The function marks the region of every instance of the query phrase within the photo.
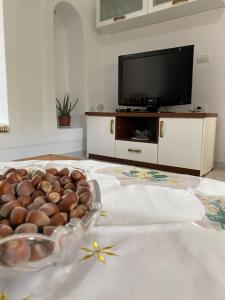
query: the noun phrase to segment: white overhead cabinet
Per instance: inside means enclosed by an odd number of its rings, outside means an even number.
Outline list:
[[[126,20],[138,17],[145,15],[147,15],[148,9],[148,0],[97,0],[97,27],[99,27],[112,24]]]
[[[92,116],[87,118],[87,154],[92,154],[113,157],[115,157],[115,117],[98,117]]]
[[[225,0],[97,0],[97,28],[103,33],[108,33],[108,34],[136,28],[142,26],[149,25],[174,19],[207,11],[225,7]]]

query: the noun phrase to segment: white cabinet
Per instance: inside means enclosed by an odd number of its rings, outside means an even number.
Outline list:
[[[195,14],[224,7],[225,7],[225,0],[191,0],[174,2],[171,0],[97,0],[97,10],[96,14],[97,18],[97,28],[103,33],[109,34],[136,28],[142,26],[149,25],[170,20]]]
[[[160,121],[159,147],[158,158],[158,163],[162,165],[166,165],[171,166],[199,170],[201,162],[202,133],[203,127],[203,119],[177,119],[161,118]]]
[[[143,143],[138,142],[120,141],[116,141],[116,157],[128,160],[144,162],[148,163],[157,164],[157,158],[158,146],[157,144]]]
[[[145,15],[147,15],[148,9],[148,0],[97,0],[96,2],[97,14],[96,12],[97,22],[97,27],[106,26],[104,25],[114,24],[115,22],[119,22],[130,19]]]
[[[200,119],[182,118],[160,118],[159,133],[158,158],[158,164],[161,165],[188,169],[199,170],[201,175],[205,174],[213,168],[214,158],[215,137],[216,127],[216,118],[204,118]]]
[[[115,155],[115,117],[101,117],[89,116],[87,119],[87,153],[112,157],[116,156]]]
[[[162,118],[162,113],[142,113],[139,118],[136,113],[125,113],[121,115],[120,113],[87,113],[87,154],[91,158],[121,163],[125,163],[129,160],[131,164],[173,172],[202,176],[208,173],[213,169],[214,162],[217,114],[179,113],[165,113]],[[156,133],[153,140],[145,141],[134,141],[133,134],[136,130],[138,126],[143,130],[143,124],[147,125],[151,124],[152,130]],[[155,121],[147,122],[150,119]]]

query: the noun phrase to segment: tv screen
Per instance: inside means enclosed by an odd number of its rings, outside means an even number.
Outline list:
[[[122,56],[119,57],[119,105],[130,106],[146,106],[149,100],[153,99],[157,101],[158,106],[165,106],[191,104],[192,88],[193,60],[194,48],[192,44],[191,46],[187,46],[163,50],[142,53]]]

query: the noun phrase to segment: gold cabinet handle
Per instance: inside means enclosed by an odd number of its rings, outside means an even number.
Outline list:
[[[113,134],[114,134],[114,120],[112,119],[110,123],[110,133]]]
[[[114,22],[126,19],[126,16],[117,16],[119,17],[114,17]]]
[[[163,138],[164,136],[164,121],[160,121],[160,137]]]
[[[128,152],[136,153],[140,153],[143,152],[139,149],[134,149],[128,148]]]

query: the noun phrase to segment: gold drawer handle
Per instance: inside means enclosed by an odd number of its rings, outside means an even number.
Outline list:
[[[126,16],[117,16],[119,17],[114,17],[114,22],[126,19]]]
[[[110,133],[113,134],[114,134],[114,120],[112,119],[110,123]]]
[[[164,136],[164,121],[160,121],[160,137],[163,138]]]
[[[129,148],[128,151],[129,152],[136,153],[140,153],[143,152],[139,149],[133,149]]]

